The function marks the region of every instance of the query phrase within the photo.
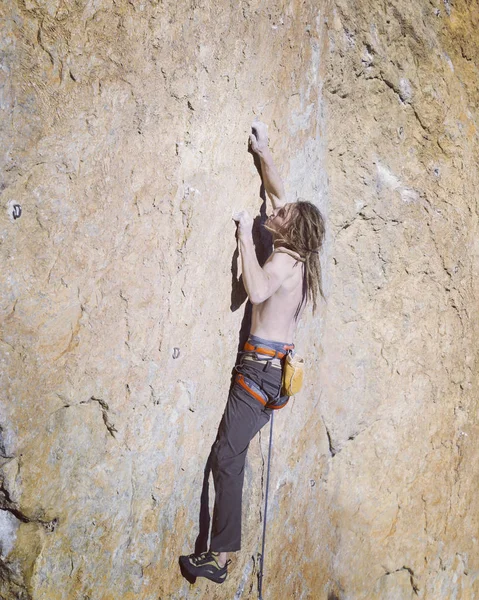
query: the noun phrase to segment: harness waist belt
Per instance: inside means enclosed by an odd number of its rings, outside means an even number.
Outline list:
[[[252,345],[247,341],[244,346],[244,351],[254,352],[268,356],[275,357],[282,359],[286,354],[285,352],[277,351],[273,350],[269,348],[264,348]],[[287,345],[283,347],[286,351],[294,349],[294,345]]]

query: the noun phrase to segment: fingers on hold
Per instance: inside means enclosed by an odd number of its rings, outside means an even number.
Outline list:
[[[252,129],[255,134],[262,133],[267,134],[267,125],[261,121],[254,121],[252,124]]]

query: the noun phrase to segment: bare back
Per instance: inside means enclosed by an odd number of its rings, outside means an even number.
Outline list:
[[[276,272],[280,271],[283,281],[276,291],[262,303],[253,305],[251,334],[273,341],[289,343],[293,341],[297,324],[303,312],[305,303],[301,307],[299,316],[295,319],[296,312],[302,300],[303,292],[303,284],[304,264],[293,257],[282,253],[279,257],[277,250],[268,259],[264,266],[265,272],[270,268],[275,268]]]

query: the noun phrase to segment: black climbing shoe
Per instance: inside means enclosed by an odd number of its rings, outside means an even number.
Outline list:
[[[182,567],[186,570],[188,574],[194,577],[205,577],[217,583],[223,583],[227,577],[227,568],[231,561],[232,560],[227,560],[226,564],[222,567],[218,564],[217,559],[219,553],[210,551],[197,554],[192,554],[188,556],[180,556],[179,560]]]

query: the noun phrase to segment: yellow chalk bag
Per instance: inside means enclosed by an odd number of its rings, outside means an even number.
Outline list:
[[[302,388],[304,376],[304,359],[297,354],[295,354],[288,352],[284,358],[284,362],[282,378],[282,395],[292,396],[298,393]]]

